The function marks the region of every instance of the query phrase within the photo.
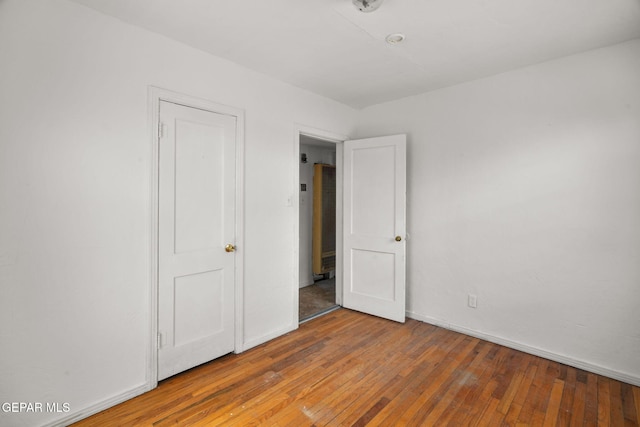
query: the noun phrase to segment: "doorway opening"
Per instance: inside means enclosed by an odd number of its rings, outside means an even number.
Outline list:
[[[304,322],[339,307],[336,291],[337,251],[336,243],[337,195],[337,154],[336,143],[307,135],[300,134],[299,219],[299,322]]]

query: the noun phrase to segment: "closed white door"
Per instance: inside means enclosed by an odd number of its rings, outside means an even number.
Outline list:
[[[343,236],[344,242],[343,263],[344,269],[343,306],[349,308],[400,322],[405,322],[406,194],[406,135],[389,136],[348,141],[344,142],[344,169]]]
[[[234,350],[234,315],[235,217],[235,163],[236,117],[160,101],[158,249],[158,329],[159,333],[158,376],[160,380],[228,353]]]

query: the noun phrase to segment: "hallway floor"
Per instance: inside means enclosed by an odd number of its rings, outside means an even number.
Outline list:
[[[336,306],[335,278],[323,280],[314,283],[314,284],[299,289],[299,320],[302,321],[331,308]]]

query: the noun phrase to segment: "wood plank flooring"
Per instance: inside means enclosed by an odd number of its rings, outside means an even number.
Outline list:
[[[404,325],[343,309],[331,313],[303,324],[298,330],[238,355],[229,355],[161,382],[157,389],[79,422],[75,426],[186,425],[238,426],[465,426],[638,426],[640,411],[640,388],[410,319]]]

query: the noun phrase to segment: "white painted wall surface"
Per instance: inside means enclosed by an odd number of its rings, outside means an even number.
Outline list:
[[[246,346],[253,346],[296,327],[292,289],[296,289],[294,249],[293,182],[299,166],[292,161],[295,123],[340,134],[351,134],[357,111],[284,84],[180,44],[62,0],[7,0],[0,2],[0,320],[0,402],[67,402],[71,408],[68,413],[0,414],[0,425],[40,425],[82,413],[88,408],[144,390],[149,339],[151,145],[149,136],[147,93],[149,84],[246,110],[245,171],[245,305],[244,330]]]
[[[640,384],[640,132],[640,39],[630,42],[365,109],[359,122],[359,137],[407,132],[409,136],[408,155],[408,313],[413,317],[563,359]],[[478,295],[478,309],[467,308],[467,294]]]
[[[299,223],[300,229],[300,257],[299,286],[304,287],[313,284],[312,251],[313,207],[313,187],[314,165],[316,163],[335,164],[335,157],[336,149],[303,144],[300,144],[300,153],[307,153],[307,164],[300,163],[300,184],[306,184],[307,188],[306,192],[300,192],[299,200],[300,208],[300,219]]]

